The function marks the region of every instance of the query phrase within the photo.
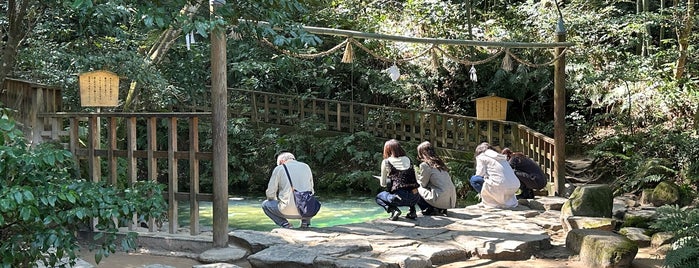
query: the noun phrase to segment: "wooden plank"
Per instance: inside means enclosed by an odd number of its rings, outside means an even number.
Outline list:
[[[156,117],[148,117],[147,120],[147,158],[146,162],[148,173],[148,180],[153,182],[157,181],[158,172],[157,165],[157,159],[153,156],[157,148],[157,126]],[[148,222],[149,231],[151,232],[155,231],[155,219],[149,217],[149,224]]]
[[[108,163],[110,182],[112,186],[116,187],[117,183],[117,159],[114,155],[114,151],[117,150],[117,139],[116,141],[117,135],[116,131],[117,129],[117,122],[115,117],[108,117],[108,147],[109,145],[108,154]]]
[[[169,118],[168,131],[168,192],[172,193],[168,197],[168,210],[169,232],[173,234],[177,232],[178,226],[178,205],[176,200],[174,194],[178,189],[178,176],[177,172],[178,168],[178,164],[174,154],[177,150],[177,118],[175,117]]]
[[[134,152],[137,148],[137,144],[136,117],[131,117],[126,119],[127,148],[127,152],[128,156],[126,160],[127,162],[127,178],[129,187],[133,186],[137,179],[137,160],[134,156]],[[138,214],[133,214],[131,223],[128,225],[129,230],[133,230],[134,226],[137,226],[138,222]]]
[[[349,131],[350,133],[354,133],[355,131],[355,119],[354,108],[354,104],[350,104],[349,107]]]
[[[126,120],[127,144],[127,175],[128,185],[131,186],[137,181],[137,159],[133,153],[137,150],[137,136],[136,117],[131,117]]]
[[[342,104],[338,103],[336,105],[336,129],[337,131],[341,131],[341,105]]]
[[[95,156],[95,150],[99,148],[99,132],[97,120],[97,115],[91,115],[88,120],[88,131],[89,135],[88,140],[88,175],[93,182],[100,182],[101,173],[99,157]]]
[[[74,163],[75,170],[78,172],[78,180],[81,176],[80,171],[80,159],[78,156],[77,152],[79,148],[79,118],[70,118],[69,120],[70,132],[70,136],[69,149],[75,160]]]
[[[190,186],[190,235],[198,235],[200,231],[199,216],[199,203],[197,199],[197,195],[199,192],[199,162],[195,154],[199,151],[199,131],[198,127],[199,121],[198,117],[194,117],[189,120],[189,164]]]

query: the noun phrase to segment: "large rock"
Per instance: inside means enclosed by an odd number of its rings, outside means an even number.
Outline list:
[[[581,262],[588,267],[630,267],[633,260],[638,251],[638,247],[636,243],[625,237],[609,231],[586,229],[576,229],[570,231],[566,238],[566,247],[579,255]]]
[[[626,236],[628,238],[633,241],[637,243],[638,247],[647,247],[650,245],[651,241],[651,237],[646,234],[647,230],[643,228],[633,227],[624,227],[619,230],[619,234]]]
[[[571,216],[602,217],[611,218],[612,214],[613,202],[612,189],[607,185],[586,185],[576,188],[568,200],[563,205],[561,209],[561,217],[564,219]]]
[[[674,241],[674,237],[673,233],[669,232],[660,232],[653,234],[651,238],[651,247],[655,248],[659,248],[660,246],[670,244]]]
[[[651,223],[655,221],[657,213],[654,207],[652,208],[644,207],[648,209],[630,209],[625,213],[623,221],[622,227],[630,227],[649,228]]]
[[[291,245],[276,245],[267,248],[248,257],[248,260],[253,267],[267,268],[290,267],[313,267],[318,254],[313,249]]]
[[[205,263],[221,263],[234,262],[245,258],[248,254],[247,250],[236,246],[231,246],[223,248],[213,248],[203,252],[199,256],[199,261]]]
[[[671,182],[663,181],[658,184],[655,188],[652,193],[652,204],[658,207],[663,205],[672,204],[676,204],[680,199],[680,188],[675,184]]]

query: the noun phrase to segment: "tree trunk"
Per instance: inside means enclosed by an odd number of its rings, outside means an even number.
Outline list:
[[[14,67],[19,47],[21,43],[33,26],[33,23],[27,19],[27,11],[30,5],[29,0],[21,1],[9,0],[8,3],[8,15],[7,13],[8,23],[7,32],[2,31],[0,27],[0,38],[6,38],[7,41],[4,44],[1,51],[0,78],[0,85],[3,85],[5,80]],[[39,10],[37,13],[41,13]]]
[[[168,29],[161,33],[156,42],[151,47],[147,54],[148,60],[145,65],[159,64],[163,59],[176,40],[181,34],[183,30],[170,27]],[[140,86],[136,81],[131,81],[124,104],[123,108],[124,112],[130,110],[136,95]],[[193,6],[188,5],[182,8],[180,12],[189,14],[189,17],[192,18],[202,6],[203,1],[199,1]]]
[[[694,7],[695,3],[695,0],[687,0],[687,13],[683,20],[681,28],[677,30],[678,37],[679,51],[679,56],[676,62],[676,66],[674,78],[677,80],[681,79],[683,77],[688,55],[689,39],[693,25],[695,13]]]

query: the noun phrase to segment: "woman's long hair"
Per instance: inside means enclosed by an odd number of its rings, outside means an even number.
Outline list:
[[[417,150],[418,154],[418,158],[427,163],[430,167],[438,169],[442,171],[448,171],[448,168],[441,158],[437,155],[434,148],[429,141],[425,141],[418,145]]]
[[[404,150],[400,145],[398,141],[394,139],[393,139],[386,141],[383,148],[383,158],[385,159],[391,156],[396,157],[406,156],[406,154]]]

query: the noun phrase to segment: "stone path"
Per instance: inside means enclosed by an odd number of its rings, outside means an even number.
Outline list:
[[[253,267],[396,267],[430,267],[474,258],[502,260],[525,260],[533,258],[560,258],[567,259],[569,253],[563,249],[553,250],[555,246],[559,246],[565,242],[560,239],[562,228],[560,221],[560,208],[566,199],[554,197],[538,197],[531,201],[522,200],[522,205],[512,210],[492,209],[475,206],[448,210],[448,216],[420,216],[415,220],[410,220],[403,217],[398,221],[382,219],[361,223],[322,228],[296,229],[275,229],[270,232],[239,230],[230,233],[232,244],[249,252],[247,259]]]
[[[276,229],[269,231],[236,230],[229,233],[230,247],[211,249],[211,235],[188,236],[164,234],[139,234],[139,244],[145,249],[151,249],[150,254],[177,255],[193,259],[206,264],[175,266],[157,264],[128,267],[245,267],[399,267],[405,268],[420,267],[580,267],[565,246],[565,230],[560,218],[560,210],[567,198],[539,196],[530,200],[520,200],[520,206],[513,209],[496,209],[484,208],[477,205],[449,210],[448,216],[423,216],[419,214],[415,221],[402,217],[397,221],[381,219],[360,223],[321,228],[295,229]],[[625,201],[615,199],[616,210],[621,210]],[[650,265],[637,265],[631,267],[661,267]],[[536,260],[548,260],[537,264]]]

